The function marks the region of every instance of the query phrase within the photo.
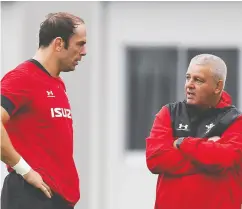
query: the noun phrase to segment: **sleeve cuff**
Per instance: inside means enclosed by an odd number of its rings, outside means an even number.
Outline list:
[[[12,101],[5,96],[3,95],[1,95],[1,106],[7,111],[10,116],[11,116],[15,108],[15,106]]]
[[[177,139],[176,144],[176,146],[179,150],[180,146],[185,138],[186,137],[181,137]]]

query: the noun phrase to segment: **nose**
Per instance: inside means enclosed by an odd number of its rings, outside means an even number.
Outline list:
[[[195,87],[194,83],[193,83],[192,79],[190,79],[186,81],[185,87],[189,89],[194,89]]]
[[[84,45],[80,53],[81,56],[85,56],[87,53],[86,46]]]

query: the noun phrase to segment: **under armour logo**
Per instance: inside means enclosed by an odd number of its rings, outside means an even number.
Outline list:
[[[186,125],[188,124],[184,125],[181,123],[180,122],[179,127],[177,130],[183,130],[188,131],[188,125]]]
[[[206,133],[207,133],[215,126],[212,122],[211,124],[204,126],[207,128]]]
[[[52,91],[46,91],[47,95],[47,97],[55,97]]]

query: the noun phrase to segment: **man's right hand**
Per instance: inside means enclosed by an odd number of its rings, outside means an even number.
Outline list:
[[[220,140],[220,137],[218,136],[212,136],[214,137],[210,137],[208,140],[208,141],[212,141],[216,142],[216,141]]]
[[[45,183],[40,175],[40,174],[35,171],[31,169],[27,174],[23,175],[23,178],[30,184],[39,189],[49,198],[51,198],[53,195],[51,190],[49,186]]]

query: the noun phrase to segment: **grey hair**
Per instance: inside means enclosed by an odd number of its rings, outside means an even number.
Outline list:
[[[192,64],[199,65],[208,65],[210,68],[214,76],[214,77],[217,81],[222,80],[223,82],[223,88],[224,88],[226,80],[227,74],[227,67],[225,63],[220,57],[210,54],[200,54],[191,59],[190,65],[188,66],[194,65]]]

